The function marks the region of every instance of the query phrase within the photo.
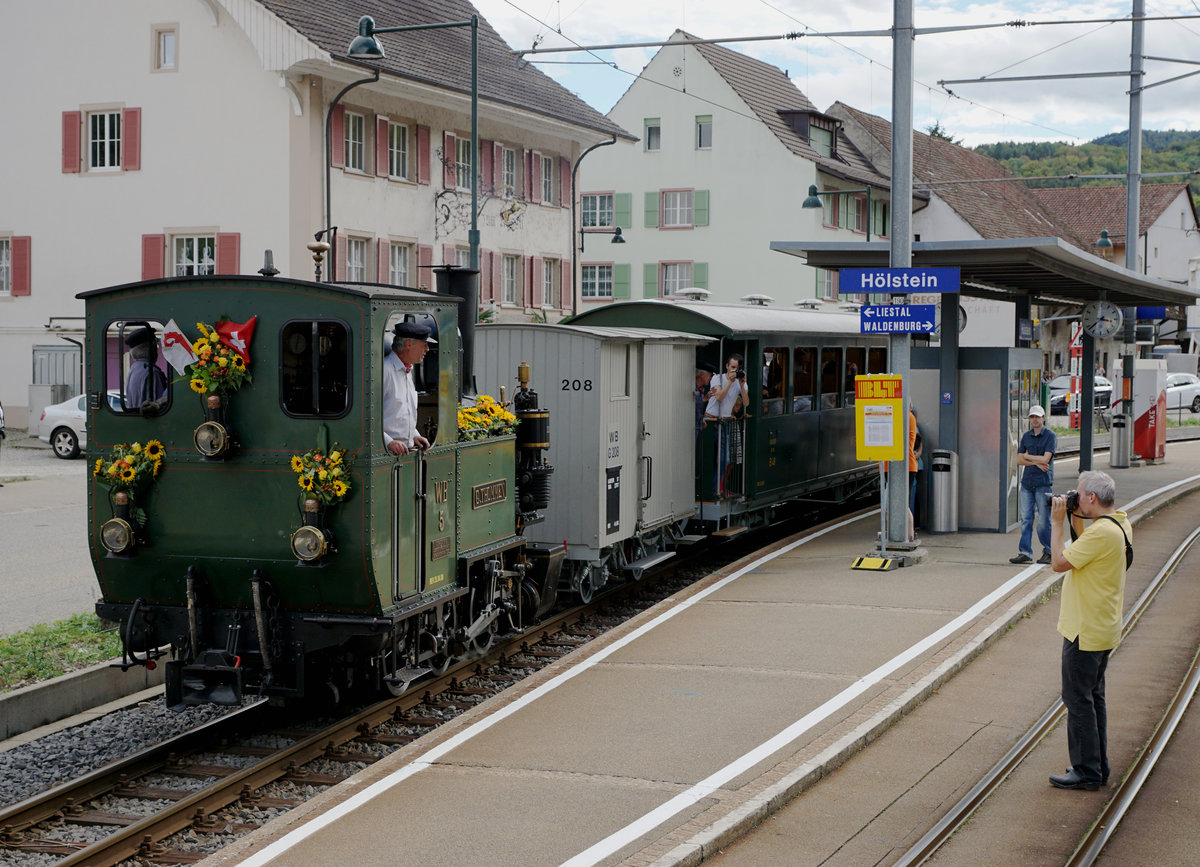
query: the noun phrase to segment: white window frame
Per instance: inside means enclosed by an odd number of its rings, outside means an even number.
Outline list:
[[[557,288],[560,280],[559,276],[561,272],[559,259],[544,258],[542,262],[542,293],[541,306],[545,308],[558,308],[557,300],[558,296]]]
[[[695,127],[696,125],[696,148],[707,150],[712,149],[713,122],[711,116],[696,116]],[[707,130],[707,143],[705,143],[705,133]]]
[[[360,113],[347,111],[344,115],[344,161],[346,169],[365,173],[365,158],[366,150],[365,131],[366,127],[365,116]]]
[[[693,264],[690,260],[686,262],[664,262],[660,264],[660,288],[663,298],[675,295],[678,291],[693,285]]]
[[[835,301],[838,299],[839,277],[838,271],[833,269],[817,268],[817,297],[827,300]]]
[[[584,229],[593,228],[614,228],[614,195],[610,193],[604,194],[584,194],[581,198],[581,224]]]
[[[458,189],[470,191],[471,187],[471,172],[473,157],[470,138],[456,137],[455,155],[456,159],[456,185]]]
[[[87,147],[88,170],[94,172],[117,171],[121,169],[122,123],[122,110],[117,108],[87,111]]]
[[[175,72],[178,68],[178,24],[158,25],[153,30],[152,57],[152,69],[156,72]]]
[[[548,204],[557,202],[554,193],[554,157],[542,155],[541,159],[542,163],[542,176],[541,180],[542,190],[542,196],[541,201]]]
[[[581,265],[581,292],[583,298],[613,298],[613,268],[612,264],[602,265],[585,265]]]
[[[401,286],[410,286],[411,246],[405,243],[390,242],[389,247],[389,284]]]
[[[645,135],[644,150],[648,152],[657,152],[661,150],[662,128],[661,121],[654,123],[644,122],[644,131]]]
[[[520,257],[516,255],[504,254],[502,262],[502,304],[513,305],[518,304],[520,265]]]
[[[511,197],[515,195],[517,189],[516,156],[515,150],[506,146],[503,150],[503,177],[504,193],[506,197]]]
[[[11,239],[7,237],[0,237],[0,297],[6,297],[11,296],[12,288],[11,253]]]
[[[665,228],[691,228],[694,224],[694,205],[693,190],[666,190],[661,193],[661,208],[662,216],[661,225]]]
[[[367,253],[368,241],[363,238],[347,236],[345,272],[347,282],[366,282],[368,278],[367,269]]]
[[[459,267],[469,268],[470,264],[470,251],[469,247],[456,247],[455,256],[455,265]]]
[[[388,128],[388,166],[389,176],[406,180],[411,179],[410,140],[408,125],[389,121]]]
[[[215,275],[216,235],[174,235],[171,239],[171,269],[176,277]],[[192,247],[188,251],[189,242]]]
[[[860,233],[865,232],[866,218],[866,198],[855,195],[851,197],[853,202],[852,207],[851,223],[853,231]]]

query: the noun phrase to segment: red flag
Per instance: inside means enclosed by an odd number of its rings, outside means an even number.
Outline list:
[[[239,324],[228,320],[217,322],[214,329],[220,336],[223,342],[235,350],[248,365],[250,361],[248,350],[256,323],[257,315],[244,323]]]

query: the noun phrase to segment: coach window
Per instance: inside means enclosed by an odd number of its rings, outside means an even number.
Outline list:
[[[159,415],[170,405],[170,382],[172,372],[164,356],[164,324],[156,319],[114,321],[106,328],[105,343],[105,373],[106,401],[112,411],[122,414],[141,415]]]
[[[793,379],[794,385],[793,412],[809,412],[816,408],[815,394],[816,378],[816,349],[812,347],[802,347],[796,349],[794,355]]]
[[[887,350],[885,347],[869,347],[868,352],[868,368],[866,372],[873,375],[884,374],[888,373]]]
[[[845,380],[844,384],[845,394],[845,405],[854,406],[855,384],[855,377],[859,375],[865,375],[867,371],[866,356],[866,347],[847,347],[845,351]]]
[[[285,324],[281,332],[280,359],[280,392],[283,411],[290,416],[338,418],[346,414],[351,406],[350,377],[352,357],[348,328],[343,322],[327,320],[294,320]]]
[[[769,347],[764,351],[763,372],[763,414],[769,416],[780,415],[785,412],[786,374],[788,367],[788,347]]]
[[[828,409],[838,408],[842,405],[840,380],[842,369],[841,360],[842,352],[840,348],[826,347],[821,350],[821,409]]]

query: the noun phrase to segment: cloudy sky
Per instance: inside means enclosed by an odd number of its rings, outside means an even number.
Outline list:
[[[1131,26],[1127,23],[1050,24],[1069,20],[1129,17],[1131,3],[1007,0],[993,3],[945,0],[915,3],[916,28],[998,24],[1022,19],[1038,26],[1001,27],[918,37],[915,47],[914,126],[921,131],[936,123],[967,145],[1009,140],[1067,141],[1076,144],[1129,126],[1128,77],[1073,79],[1011,83],[959,84],[938,85],[941,80],[1120,71],[1129,68]],[[794,83],[822,110],[837,101],[890,118],[892,81],[890,38],[812,36],[832,32],[886,30],[893,24],[893,5],[887,0],[502,0],[474,0],[477,7],[513,48],[611,44],[666,40],[677,27],[704,39],[806,33],[801,39],[737,43],[730,46],[786,70]],[[610,110],[657,49],[632,49],[533,56],[541,69],[604,113]],[[1196,71],[1200,56],[1200,17],[1146,23],[1144,55],[1192,62],[1146,61],[1146,84]],[[1146,90],[1143,102],[1143,129],[1200,129],[1200,75]],[[1145,0],[1147,16],[1200,15],[1200,0]]]

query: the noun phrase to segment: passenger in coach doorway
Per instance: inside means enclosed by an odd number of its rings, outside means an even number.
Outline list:
[[[736,353],[729,356],[724,373],[712,377],[703,426],[713,423],[718,425],[717,468],[717,493],[723,495],[730,490],[728,477],[731,463],[738,463],[742,446],[739,426],[736,422],[735,413],[741,407],[747,404],[745,378],[741,355]]]
[[[709,397],[709,391],[712,378],[716,371],[715,366],[708,362],[701,361],[696,364],[694,397],[695,403],[695,430],[698,437],[704,420],[704,416]]]
[[[1067,573],[1062,586],[1058,631],[1063,637],[1061,663],[1062,699],[1067,711],[1068,748],[1071,765],[1063,774],[1051,775],[1049,781],[1056,788],[1094,790],[1107,784],[1110,772],[1107,754],[1107,712],[1105,694],[1105,674],[1110,652],[1120,638],[1126,570],[1132,558],[1132,530],[1125,512],[1115,509],[1115,484],[1111,476],[1098,470],[1081,472],[1075,492],[1052,498],[1052,569]],[[1073,543],[1063,545],[1063,521],[1069,515]],[[1083,530],[1083,518],[1091,519],[1091,524]]]
[[[430,443],[417,430],[418,397],[412,374],[414,366],[422,361],[431,343],[436,343],[430,336],[428,328],[412,322],[400,322],[394,326],[392,350],[383,362],[383,437],[386,449],[393,454],[405,455],[412,449],[427,449]]]
[[[1019,507],[1022,527],[1018,555],[1010,559],[1011,563],[1021,565],[1032,563],[1032,533],[1035,516],[1037,516],[1037,534],[1043,550],[1037,562],[1048,565],[1051,561],[1050,543],[1051,539],[1049,499],[1052,493],[1053,475],[1053,460],[1057,446],[1056,435],[1045,426],[1045,412],[1041,406],[1033,405],[1029,413],[1030,429],[1022,435],[1018,450],[1017,463],[1023,470],[1019,490]]]

